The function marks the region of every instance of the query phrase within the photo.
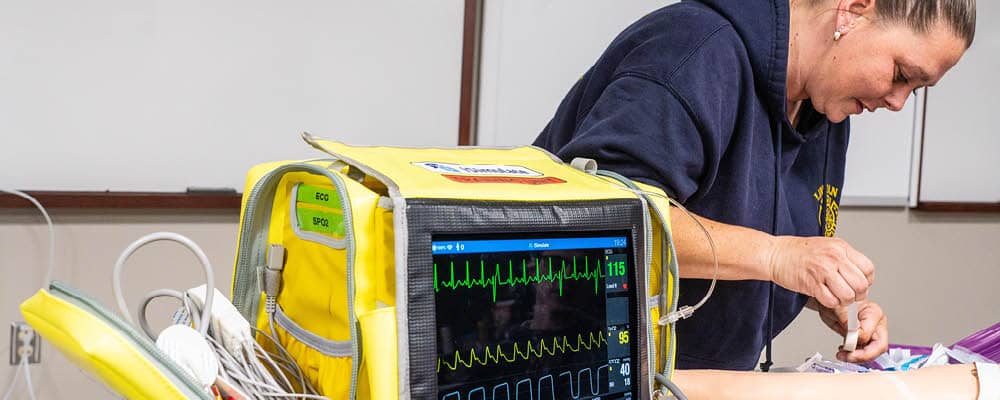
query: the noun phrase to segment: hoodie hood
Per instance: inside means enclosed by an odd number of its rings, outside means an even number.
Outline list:
[[[790,11],[788,0],[688,0],[704,4],[727,19],[742,39],[748,54],[755,79],[755,83],[773,117],[780,121],[786,120],[787,96],[787,73]]]

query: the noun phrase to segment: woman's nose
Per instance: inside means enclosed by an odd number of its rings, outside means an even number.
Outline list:
[[[910,91],[905,87],[899,84],[889,95],[884,98],[885,107],[893,112],[897,112],[902,110],[908,98]]]

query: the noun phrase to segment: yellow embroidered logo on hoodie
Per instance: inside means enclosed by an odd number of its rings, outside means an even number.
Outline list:
[[[827,184],[820,187],[812,194],[819,204],[817,215],[817,223],[823,228],[824,236],[831,237],[835,235],[839,210],[839,206],[837,198],[839,191],[838,187]]]

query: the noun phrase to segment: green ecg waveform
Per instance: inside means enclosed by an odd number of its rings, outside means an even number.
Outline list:
[[[534,275],[527,273],[527,260],[522,260],[522,269],[520,277],[514,277],[513,259],[508,262],[507,278],[501,278],[501,264],[495,264],[495,269],[492,276],[487,277],[484,261],[480,260],[480,271],[478,279],[471,276],[469,260],[465,262],[465,279],[456,280],[454,262],[449,262],[450,272],[447,280],[439,280],[438,266],[435,262],[433,266],[435,293],[439,292],[442,287],[454,290],[460,287],[467,288],[492,288],[492,301],[496,301],[497,286],[509,286],[526,285],[534,283],[549,282],[557,283],[560,297],[563,293],[563,281],[570,281],[593,280],[594,294],[600,294],[600,281],[605,275],[598,258],[596,267],[591,271],[588,258],[584,257],[583,272],[578,271],[575,255],[572,259],[572,272],[567,271],[566,260],[562,260],[562,266],[555,272],[552,263],[552,258],[548,257],[549,271],[545,274],[541,274],[541,265],[536,258],[536,266]]]
[[[597,331],[588,333],[588,338],[584,338],[583,333],[578,334],[576,344],[572,345],[568,336],[553,337],[549,340],[542,339],[535,342],[530,340],[524,343],[524,349],[520,349],[520,343],[515,342],[509,352],[504,351],[501,344],[485,347],[480,354],[474,349],[468,350],[468,358],[463,360],[463,353],[460,349],[455,351],[453,361],[450,362],[439,357],[436,371],[440,372],[442,365],[449,370],[455,370],[460,366],[470,368],[477,364],[483,366],[490,364],[512,363],[533,358],[541,358],[546,355],[553,356],[558,354],[573,353],[598,349],[607,343],[604,331]]]

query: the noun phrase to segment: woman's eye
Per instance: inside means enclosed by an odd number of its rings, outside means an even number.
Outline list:
[[[908,78],[902,73],[901,68],[897,65],[895,68],[895,75],[894,79],[896,82],[900,82],[907,83],[909,82]]]

